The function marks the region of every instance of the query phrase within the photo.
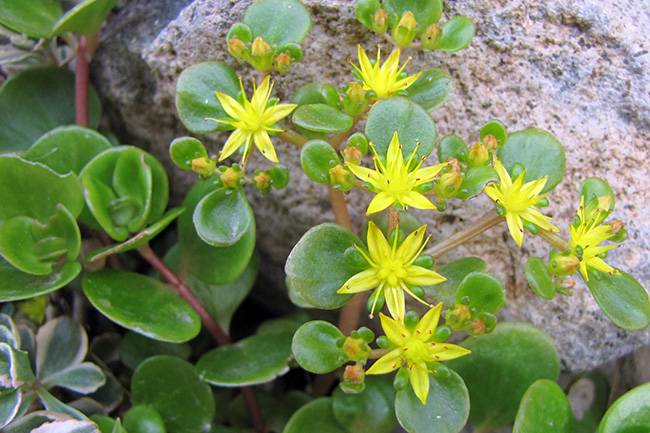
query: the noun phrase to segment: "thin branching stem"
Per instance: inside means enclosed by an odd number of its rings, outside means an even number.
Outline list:
[[[77,52],[77,56],[75,80],[75,98],[76,120],[76,124],[83,127],[89,127],[89,104],[88,100],[89,88],[89,57],[87,51],[87,43],[85,37],[82,36],[79,41]]]

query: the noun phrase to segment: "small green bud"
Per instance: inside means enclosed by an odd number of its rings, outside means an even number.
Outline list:
[[[563,277],[556,280],[554,285],[556,292],[568,296],[572,296],[571,290],[575,287],[575,281],[571,278],[567,278]]]
[[[437,197],[446,199],[455,197],[462,182],[462,175],[458,172],[453,171],[444,174],[441,176],[434,186]]]
[[[385,301],[385,297],[383,291],[381,291],[375,290],[371,295],[368,300],[367,304],[367,308],[370,313],[371,319],[375,311],[379,311],[383,308]],[[374,305],[374,310],[373,308]]]
[[[412,286],[410,290],[416,297],[421,299],[424,298],[425,294],[425,293],[424,289],[420,286]]]
[[[386,336],[381,336],[376,339],[376,342],[379,348],[386,350],[393,348],[393,344],[390,341]]]
[[[345,382],[351,384],[360,384],[364,383],[365,377],[365,372],[361,365],[356,364],[354,365],[346,365],[343,377]]]
[[[494,135],[490,134],[489,134],[484,137],[483,136],[482,142],[487,149],[490,150],[496,150],[498,147],[498,141]]]
[[[431,366],[432,374],[439,380],[443,380],[449,377],[451,373],[448,367],[443,364],[439,363],[432,363],[433,365]]]
[[[359,164],[360,163],[363,156],[363,155],[359,149],[355,147],[347,147],[340,153],[343,157],[345,162],[350,162],[355,164]]]
[[[452,328],[448,325],[443,325],[438,327],[434,333],[433,338],[434,341],[439,342],[444,341],[451,337],[451,336],[453,332]]]
[[[408,379],[408,369],[404,367],[400,367],[395,377],[393,384],[395,389],[399,391],[405,389],[408,384],[409,380]]]
[[[434,265],[434,260],[432,256],[428,254],[421,254],[413,263],[414,265],[422,267],[427,269],[431,269]]]
[[[344,168],[341,164],[338,164],[329,170],[330,181],[334,189],[339,189],[345,192],[349,191],[353,188],[356,183],[355,177],[353,176],[351,172]]]
[[[244,60],[244,61],[248,60],[249,56],[248,50],[245,45],[241,40],[237,38],[233,38],[228,41],[228,49],[231,55],[240,60]]]
[[[372,26],[372,30],[377,33],[381,34],[385,33],[388,29],[388,15],[384,9],[378,9],[373,16]]]
[[[271,188],[271,179],[266,172],[257,171],[253,178],[253,184],[258,187],[263,194],[269,192]]]
[[[392,31],[392,37],[395,43],[399,47],[406,47],[410,46],[416,36],[415,31],[417,24],[414,14],[410,11],[406,11],[401,17],[399,21]]]
[[[203,177],[208,177],[215,173],[216,164],[216,160],[206,157],[197,158],[192,161],[192,170],[198,174]]]
[[[230,167],[229,167],[221,173],[220,177],[222,181],[224,186],[228,188],[236,188],[243,184],[244,180],[244,173],[239,165],[236,164]]]
[[[416,311],[409,311],[405,314],[404,321],[405,326],[409,331],[413,331],[417,325],[419,321],[419,317]]]
[[[285,73],[290,68],[291,64],[291,59],[289,55],[285,53],[281,53],[275,58],[274,65],[275,63],[275,68],[278,72],[283,73]]]
[[[251,49],[250,57],[249,61],[254,68],[260,71],[267,71],[271,69],[273,61],[273,51],[270,45],[265,41],[263,37],[259,36],[253,41]]]
[[[360,83],[355,81],[351,83],[345,91],[345,96],[343,99],[343,107],[347,114],[351,116],[357,116],[363,113],[366,109],[368,105],[368,101],[366,97],[366,93]]]
[[[578,269],[580,264],[580,260],[576,256],[571,254],[567,255],[558,254],[550,258],[549,263],[548,269],[550,274],[556,276],[570,276],[574,274]]]
[[[363,360],[367,360],[371,350],[367,342],[360,338],[359,339],[358,332],[356,338],[352,336],[346,338],[343,349],[348,356],[349,360],[357,362]]]
[[[481,143],[476,143],[471,147],[468,157],[468,165],[471,167],[477,167],[486,165],[489,160],[489,153],[487,148]]]
[[[426,50],[433,50],[437,45],[440,38],[440,30],[436,23],[432,24],[422,33],[421,38],[422,44],[422,48]]]

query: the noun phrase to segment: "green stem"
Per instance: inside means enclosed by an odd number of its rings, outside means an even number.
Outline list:
[[[88,100],[89,88],[89,58],[87,50],[87,42],[85,37],[81,35],[77,50],[77,57],[75,79],[75,98],[76,120],[76,124],[83,127],[89,127],[89,104]]]
[[[286,129],[281,133],[276,136],[286,142],[294,145],[299,148],[302,148],[309,140],[308,138],[301,134],[295,131],[290,129]]]
[[[567,240],[557,233],[552,232],[539,228],[538,231],[538,235],[542,238],[548,242],[561,252],[565,251],[569,249],[569,244]]]

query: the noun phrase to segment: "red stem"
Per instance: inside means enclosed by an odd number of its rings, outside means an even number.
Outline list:
[[[87,42],[85,37],[81,36],[78,46],[76,63],[75,86],[75,97],[76,119],[77,125],[84,127],[89,127],[89,105],[88,101],[89,85],[89,61],[87,49]]]

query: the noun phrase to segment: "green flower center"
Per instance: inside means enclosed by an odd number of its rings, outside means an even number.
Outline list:
[[[428,350],[427,352],[426,344],[414,335],[408,339],[403,347],[403,359],[406,360],[408,365],[420,364],[422,362],[427,360]]]
[[[408,275],[404,267],[404,263],[402,258],[398,258],[394,259],[387,257],[380,262],[380,269],[377,274],[377,278],[387,283],[391,287],[399,287],[399,282]]]

